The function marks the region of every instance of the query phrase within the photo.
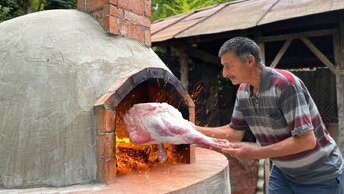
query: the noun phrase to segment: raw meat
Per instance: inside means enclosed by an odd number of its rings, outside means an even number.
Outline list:
[[[141,144],[159,144],[163,143],[180,144],[195,144],[209,148],[213,147],[216,148],[221,148],[224,146],[229,144],[228,141],[215,139],[204,135],[195,129],[193,124],[183,118],[181,113],[174,107],[166,103],[139,103],[141,104],[136,104],[125,114],[124,118],[127,130],[129,134],[132,143]]]

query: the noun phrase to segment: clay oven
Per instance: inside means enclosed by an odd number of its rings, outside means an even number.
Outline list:
[[[84,0],[77,3],[79,10],[58,10],[38,12],[13,19],[0,24],[0,132],[0,187],[11,188],[42,186],[46,185],[55,186],[89,183],[98,181],[108,183],[114,182],[118,173],[126,173],[122,170],[115,171],[123,160],[117,154],[121,151],[140,153],[147,163],[154,161],[154,147],[136,147],[127,142],[122,116],[133,104],[141,102],[167,102],[179,109],[186,119],[194,120],[194,104],[180,82],[150,48],[150,0],[144,0]],[[193,150],[187,145],[175,146],[170,144],[170,155],[174,162],[189,163],[193,161]]]

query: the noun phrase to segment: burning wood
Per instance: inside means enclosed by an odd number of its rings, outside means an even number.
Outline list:
[[[158,154],[159,150],[157,145],[139,145],[130,143],[129,138],[120,139],[116,138],[116,151],[117,165],[116,170],[121,174],[128,174],[134,171],[138,171],[139,172],[148,170],[152,167],[157,166]],[[176,163],[175,159],[172,152],[173,148],[173,145],[166,144],[169,161],[166,163],[171,164]]]

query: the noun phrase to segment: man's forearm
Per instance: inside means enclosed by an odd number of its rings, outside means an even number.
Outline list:
[[[310,150],[314,148],[316,144],[316,139],[314,134],[313,131],[310,131],[305,133],[298,136],[290,137],[280,142],[266,146],[261,147],[257,147],[255,151],[253,153],[255,159],[273,158],[277,157],[281,157],[285,156],[299,153],[305,151]]]
[[[229,125],[224,125],[226,126],[216,127],[206,127],[196,126],[196,129],[205,135],[209,136],[210,137],[221,139],[226,139],[233,142],[237,141],[241,141],[244,135],[244,131],[238,131],[231,128],[230,127]]]

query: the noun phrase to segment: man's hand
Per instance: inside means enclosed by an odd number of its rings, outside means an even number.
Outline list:
[[[215,147],[220,149],[225,148],[227,148],[230,144],[230,142],[228,140],[224,139],[211,138],[216,144],[216,146]]]
[[[243,162],[251,162],[255,159],[254,154],[257,148],[257,146],[249,145],[251,144],[242,143],[240,144],[231,144],[221,150],[225,153],[227,153],[233,157],[234,157]]]
[[[287,156],[314,149],[316,145],[316,138],[314,132],[311,130],[300,134],[296,135],[285,139],[279,142],[265,146],[259,147],[249,144],[231,144],[227,147],[222,149],[223,153],[227,153],[236,158],[244,162],[256,159],[273,158]]]

